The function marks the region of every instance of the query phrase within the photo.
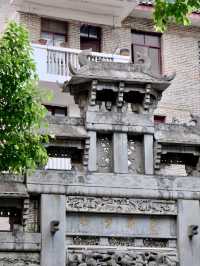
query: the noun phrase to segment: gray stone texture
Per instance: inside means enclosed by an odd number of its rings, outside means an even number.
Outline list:
[[[41,194],[41,224],[42,240],[41,261],[41,265],[56,266],[54,265],[65,266],[65,216],[66,218],[65,211],[65,195],[61,195]],[[59,221],[59,230],[53,234],[51,231],[51,221]]]
[[[118,132],[113,134],[113,161],[114,167],[113,171],[116,173],[128,173],[128,150],[127,134],[125,133],[118,133]]]
[[[196,226],[200,227],[200,208],[199,201],[197,200],[179,200],[178,203],[178,244],[180,259],[180,265],[182,266],[186,266],[190,265],[194,266],[198,266],[200,261],[200,237],[198,233],[198,235],[194,235],[192,238],[188,237],[189,227],[189,226],[194,225],[198,225]],[[198,231],[199,233],[199,228]]]

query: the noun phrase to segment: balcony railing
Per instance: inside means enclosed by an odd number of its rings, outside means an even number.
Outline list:
[[[36,64],[38,74],[40,80],[47,81],[55,82],[57,81],[62,83],[63,82],[70,79],[69,62],[71,62],[74,67],[78,69],[79,68],[78,55],[82,50],[66,48],[58,47],[51,47],[44,45],[32,44],[33,49],[33,53]],[[103,53],[91,52],[91,55],[87,56],[90,61],[95,61],[120,62],[125,63],[129,62],[129,56],[124,56],[113,54],[107,54]]]
[[[49,157],[47,165],[45,167],[46,170],[71,170],[71,162],[70,158],[61,158]]]

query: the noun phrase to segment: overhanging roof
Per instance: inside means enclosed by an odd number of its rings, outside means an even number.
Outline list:
[[[42,0],[12,0],[12,4],[16,6],[18,11],[31,13],[36,14],[47,17],[52,17],[60,19],[85,21],[85,22],[102,24],[107,25],[116,25],[120,26],[122,20],[128,16],[137,4],[137,0],[75,0]]]

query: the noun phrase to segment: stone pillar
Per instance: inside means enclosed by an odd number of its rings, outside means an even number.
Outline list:
[[[65,195],[58,195],[42,194],[41,197],[41,229],[42,239],[41,262],[41,266],[53,266],[57,265],[61,266],[65,266],[66,249],[65,246],[65,231],[66,221],[65,223],[66,216],[65,207],[66,199]],[[59,221],[59,230],[53,234],[51,231],[51,221]]]
[[[144,137],[144,160],[145,170],[145,174],[149,175],[153,175],[154,172],[153,167],[153,135],[147,134],[145,134]]]
[[[198,225],[200,228],[200,208],[199,201],[197,200],[179,200],[178,203],[178,245],[180,261],[180,266],[199,266],[200,264],[200,231],[198,235],[194,235],[191,239],[188,235],[188,227],[191,225]]]
[[[127,133],[118,133],[118,132],[113,134],[113,160],[114,172],[117,173],[128,173],[128,148],[127,137]]]
[[[94,131],[89,131],[91,132],[88,132],[89,137],[90,135],[90,144],[89,153],[88,166],[88,170],[91,171],[96,171],[97,169],[97,145],[96,132]]]

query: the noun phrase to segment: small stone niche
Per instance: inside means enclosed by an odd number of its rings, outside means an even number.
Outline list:
[[[112,135],[110,134],[99,134],[98,132],[97,137],[97,168],[99,172],[112,172],[113,170],[113,152]]]
[[[132,112],[139,113],[143,110],[144,94],[141,93],[137,91],[130,91],[126,93],[124,93],[124,100],[125,106],[128,112]]]
[[[20,199],[15,199],[15,201],[14,203],[12,199],[1,199],[0,208],[0,231],[13,231],[15,225],[22,226],[22,217],[23,201]]]
[[[157,173],[161,175],[174,175],[178,176],[199,175],[198,169],[197,168],[196,170],[199,158],[199,157],[191,154],[179,153],[169,153],[165,154],[162,154],[161,159],[160,169]]]
[[[79,145],[76,147],[71,147],[69,146],[73,144],[66,143],[63,141],[62,145],[58,142],[53,144],[51,144],[47,147],[48,157],[49,155],[49,160],[45,168],[47,169],[62,170],[71,170],[75,168],[81,169],[83,165],[84,144]]]
[[[99,110],[103,112],[104,111],[112,111],[113,107],[116,106],[117,97],[117,93],[113,91],[108,89],[103,89],[105,90],[97,91],[96,96],[96,104],[99,106]]]
[[[128,169],[129,173],[138,174],[144,174],[144,150],[143,137],[141,136],[128,135]]]

